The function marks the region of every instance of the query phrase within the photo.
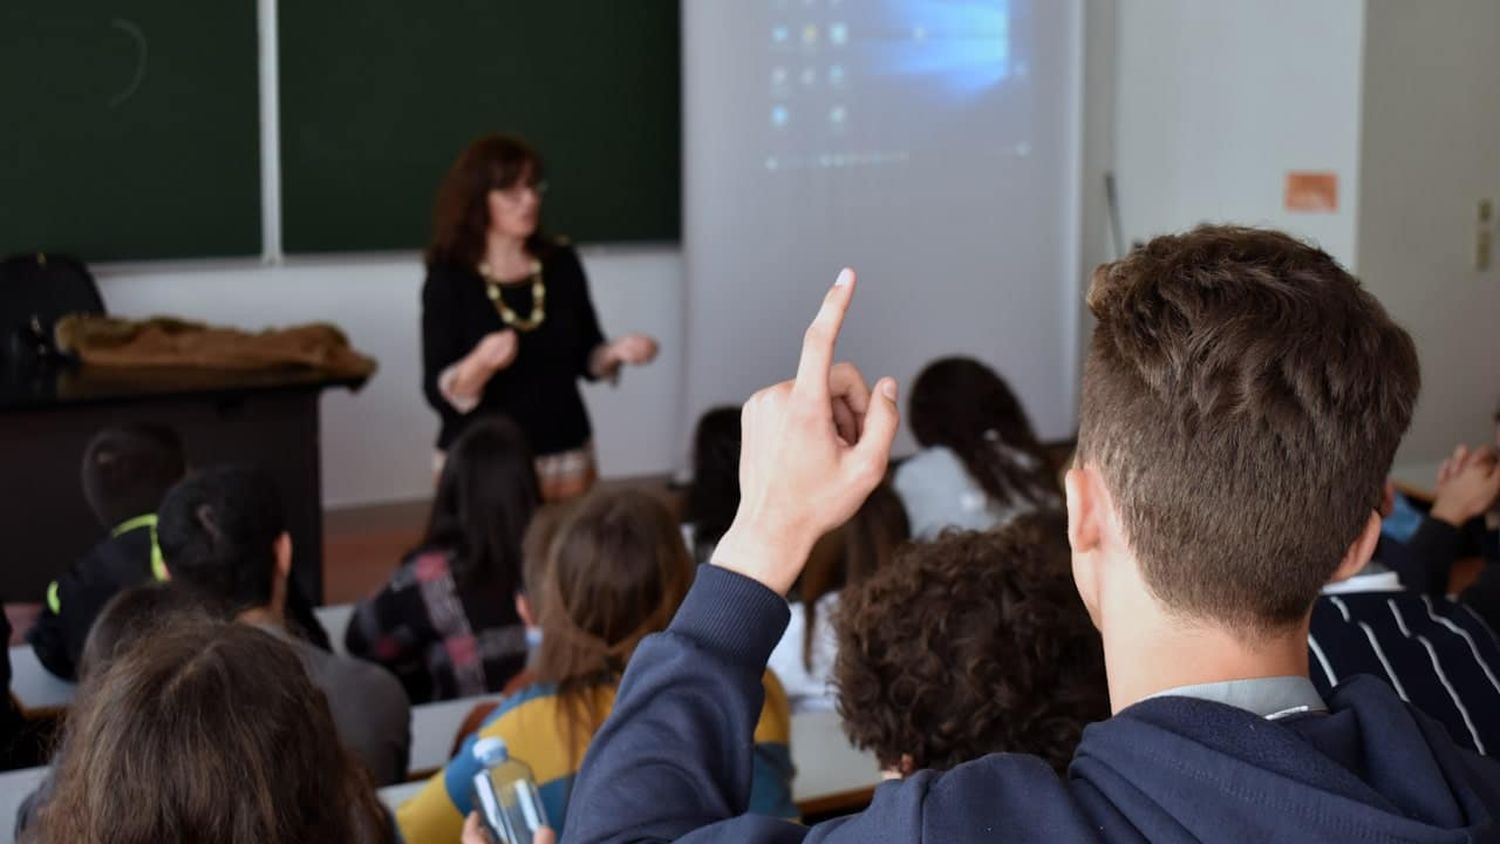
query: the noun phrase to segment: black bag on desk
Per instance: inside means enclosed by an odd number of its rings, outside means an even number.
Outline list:
[[[104,314],[104,305],[94,278],[79,260],[66,256],[34,253],[9,257],[0,263],[0,360],[7,366],[25,368],[56,361],[62,357],[56,348],[53,331],[57,319],[72,313]]]

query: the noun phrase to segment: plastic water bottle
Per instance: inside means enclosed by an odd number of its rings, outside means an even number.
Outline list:
[[[524,762],[510,757],[507,746],[501,738],[480,738],[471,750],[484,769],[473,776],[474,806],[478,810],[496,844],[532,844],[535,832],[547,822],[531,769]]]

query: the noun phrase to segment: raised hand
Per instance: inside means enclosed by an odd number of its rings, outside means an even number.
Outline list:
[[[796,379],[760,390],[743,406],[740,468],[741,502],[734,521],[716,548],[712,563],[751,577],[784,596],[795,582],[816,539],[848,520],[883,478],[899,422],[895,380],[884,377],[872,391],[852,363],[833,364],[834,348],[855,288],[855,274],[846,268],[825,298],[805,337]]]
[[[1471,451],[1460,445],[1452,457],[1445,461],[1439,472],[1438,490],[1430,513],[1432,517],[1456,526],[1460,526],[1491,509],[1500,495],[1500,465],[1494,452],[1488,448],[1479,448]]]

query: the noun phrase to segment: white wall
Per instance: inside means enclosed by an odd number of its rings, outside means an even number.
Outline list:
[[[420,263],[416,254],[327,259],[293,259],[283,266],[263,266],[256,262],[231,262],[103,266],[95,268],[109,311],[124,316],[174,315],[254,329],[323,319],[343,327],[356,347],[379,360],[380,369],[361,392],[329,391],[322,402],[322,468],[325,507],[420,498],[430,495],[432,446],[437,421],[420,392]],[[662,340],[662,355],[651,369],[628,371],[619,387],[589,386],[584,393],[595,424],[602,471],[612,477],[669,471],[682,451],[680,425],[683,307],[681,251],[675,246],[594,248],[581,250],[605,332],[647,331]]]
[[[1224,0],[1118,0],[1116,116],[1116,167],[1126,241],[1186,228],[1204,221],[1229,221],[1278,227],[1318,242],[1341,262],[1352,266],[1356,255],[1356,210],[1358,202],[1361,49],[1364,0],[1258,0],[1249,3]],[[1334,171],[1339,176],[1340,204],[1337,214],[1290,213],[1283,210],[1284,177],[1288,170]]]
[[[1414,423],[1397,461],[1417,463],[1438,459],[1457,442],[1487,442],[1493,435],[1492,415],[1500,398],[1500,272],[1473,268],[1477,202],[1482,198],[1500,201],[1500,10],[1495,0],[1449,0],[1417,4],[1406,0],[1369,0],[1364,68],[1363,153],[1357,268],[1365,282],[1416,338],[1423,366],[1422,395]]]

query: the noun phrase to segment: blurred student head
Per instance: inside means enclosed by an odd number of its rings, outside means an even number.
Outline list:
[[[676,523],[665,504],[645,492],[633,490],[591,492],[558,528],[541,589],[540,623],[543,636],[534,666],[540,682],[555,683],[571,724],[590,733],[602,722],[602,713],[592,710],[587,690],[602,679],[619,679],[634,649],[646,635],[665,629],[687,592],[694,571]]]
[[[693,480],[688,492],[684,519],[692,525],[693,554],[698,561],[706,561],[712,549],[732,522],[740,501],[739,464],[741,437],[741,412],[739,408],[725,406],[712,409],[704,413],[697,423],[693,445]]]
[[[1061,496],[1050,458],[1037,439],[1024,409],[1004,379],[988,366],[972,358],[952,357],[932,362],[918,375],[909,399],[909,424],[914,437],[923,448],[942,446],[957,454],[967,472],[992,501],[1006,509],[1025,510],[1056,506]]]
[[[90,675],[106,668],[118,657],[159,629],[178,624],[207,623],[223,616],[212,604],[207,604],[202,597],[172,583],[147,583],[124,590],[111,598],[94,621],[85,640],[79,667],[79,677],[86,679]]]
[[[454,578],[462,587],[493,586],[496,592],[513,595],[521,586],[522,540],[541,499],[533,458],[521,429],[506,416],[491,416],[472,423],[452,445],[444,462],[423,545],[453,549],[452,568]]]
[[[38,841],[72,844],[115,842],[210,841],[231,844],[287,844],[310,841],[391,841],[391,828],[361,767],[342,748],[324,697],[310,681],[296,652],[272,635],[249,625],[204,622],[163,625],[85,680],[56,762],[54,792],[37,819]]]
[[[81,471],[84,494],[91,510],[102,526],[112,528],[132,518],[155,513],[168,489],[184,476],[186,465],[182,444],[176,433],[167,426],[132,424],[106,428],[96,433],[86,446]]]
[[[262,470],[237,466],[218,466],[195,473],[174,487],[163,501],[159,515],[158,540],[173,583],[186,587],[233,612],[270,607],[276,614],[284,611],[292,551],[282,499],[273,479]]]

